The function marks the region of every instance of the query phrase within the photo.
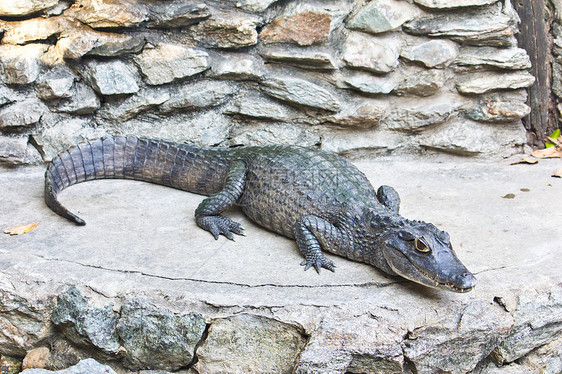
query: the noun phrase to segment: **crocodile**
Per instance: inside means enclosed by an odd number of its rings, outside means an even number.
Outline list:
[[[244,235],[244,229],[240,224],[221,214],[235,204],[255,223],[296,241],[298,247],[304,258],[301,264],[307,270],[312,267],[320,274],[321,267],[335,272],[335,263],[324,256],[322,249],[370,265],[392,276],[399,276],[426,286],[457,292],[467,292],[474,288],[476,279],[459,260],[453,250],[449,235],[430,223],[406,219],[399,214],[400,198],[395,189],[389,186],[380,186],[376,191],[365,175],[340,155],[313,148],[280,145],[235,147],[229,148],[203,147],[131,136],[107,136],[102,138],[77,144],[52,159],[45,172],[45,202],[54,212],[82,226],[85,221],[64,207],[57,199],[58,193],[68,186],[93,179],[120,178],[146,181],[207,196],[195,210],[195,220],[199,227],[210,232],[216,240],[221,235],[233,240],[235,235]]]

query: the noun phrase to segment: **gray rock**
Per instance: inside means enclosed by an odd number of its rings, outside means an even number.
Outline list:
[[[137,84],[137,72],[130,66],[120,60],[115,60],[104,62],[89,61],[86,65],[85,77],[95,91],[103,95],[108,95],[129,94],[139,92],[139,87]]]
[[[526,116],[530,113],[531,109],[529,106],[523,103],[509,100],[484,100],[486,101],[481,101],[475,106],[465,109],[464,113],[466,117],[476,121],[489,122],[512,122],[520,119]]]
[[[107,134],[102,128],[94,128],[90,120],[77,117],[71,117],[63,115],[46,115],[41,118],[42,126],[37,129],[33,135],[34,142],[37,144],[43,155],[45,161],[49,161],[60,152],[78,143],[83,141],[97,138]]]
[[[444,84],[444,75],[442,70],[432,69],[434,70],[419,70],[416,74],[414,71],[404,74],[405,76],[398,84],[394,92],[399,95],[413,95],[425,97],[435,95]]]
[[[232,12],[233,13],[216,14],[211,18],[196,25],[192,29],[198,40],[205,45],[210,47],[219,48],[235,49],[252,46],[258,43],[258,33],[256,29],[261,23],[261,19],[244,13]]]
[[[348,320],[335,322],[329,319],[322,322],[313,333],[306,347],[301,355],[296,372],[300,373],[378,373],[399,374],[403,373],[403,357],[400,345],[401,338],[399,329],[392,329],[383,323],[363,316]]]
[[[530,58],[525,50],[520,48],[511,48],[507,49],[503,48],[485,47],[463,47],[460,52],[454,63],[457,67],[464,68],[477,69],[485,67],[491,67],[505,69],[527,69],[531,68]]]
[[[493,72],[480,72],[458,76],[455,86],[460,93],[467,94],[481,94],[490,91],[504,89],[517,89],[531,86],[534,83],[535,79],[531,74],[525,71],[517,71],[509,73]]]
[[[236,316],[214,320],[210,326],[207,338],[197,350],[198,360],[196,368],[199,373],[238,372],[292,373],[298,357],[306,342],[304,337],[300,330],[294,326],[264,317],[246,314],[241,314]]]
[[[116,329],[117,325],[118,314],[112,311],[113,305],[107,305],[103,308],[92,307],[88,298],[84,297],[74,285],[57,297],[57,303],[53,311],[51,318],[52,322],[60,328],[65,336],[71,341],[76,344],[87,347],[91,346],[102,350],[103,352],[114,355],[119,351],[120,344]]]
[[[135,0],[124,0],[116,2],[97,0],[79,0],[64,14],[71,16],[83,23],[93,28],[121,28],[134,27],[149,20],[148,11],[145,4]]]
[[[0,128],[19,127],[30,126],[38,123],[43,115],[48,111],[48,108],[40,101],[36,98],[28,98],[2,107],[0,110]]]
[[[383,76],[376,76],[371,74],[360,72],[355,72],[350,74],[346,74],[343,78],[344,84],[351,88],[367,94],[387,94],[391,92],[396,88],[398,84],[396,80],[396,77],[387,75]]]
[[[38,152],[32,145],[28,143],[28,136],[23,136],[19,135],[14,137],[2,136],[0,138],[0,164],[16,166],[14,165],[23,165],[38,164],[42,162],[41,156]]]
[[[42,44],[28,44],[23,46],[5,45],[0,45],[0,81],[9,84],[28,84],[34,82],[38,77],[40,70],[40,56],[46,51],[48,47]]]
[[[221,114],[216,111],[209,110],[207,111],[196,111],[192,113],[176,113],[170,116],[164,115],[160,116],[153,114],[140,114],[128,121],[120,123],[106,123],[106,121],[101,121],[100,126],[108,126],[115,132],[119,132],[125,134],[135,134],[142,137],[162,139],[182,143],[187,141],[190,143],[208,146],[220,144],[226,140],[233,126],[232,120],[227,116]]]
[[[404,356],[414,363],[417,372],[439,372],[464,373],[474,369],[479,362],[489,355],[492,350],[508,335],[513,323],[513,319],[501,309],[492,304],[488,304],[483,301],[475,301],[463,306],[459,312],[459,316],[455,323],[439,323],[418,328],[410,332],[404,342]],[[471,341],[463,350],[456,350],[459,341]],[[451,352],[445,356],[439,352]]]
[[[0,3],[0,16],[24,16],[38,12],[54,6],[60,1],[58,0],[13,0],[11,1],[4,1]]]
[[[221,81],[211,81],[205,80],[194,83],[185,84],[170,90],[169,97],[166,102],[161,105],[159,110],[165,113],[180,110],[189,110],[205,108],[216,106],[224,103],[239,89],[234,85]]]
[[[464,156],[473,156],[481,154],[488,156],[492,155],[503,156],[510,156],[519,152],[523,144],[526,144],[526,133],[524,128],[520,123],[506,124],[500,127],[487,125],[466,120],[451,122],[434,130],[427,135],[420,138],[419,143],[422,147],[433,150]]]
[[[419,104],[394,106],[385,117],[382,122],[383,126],[388,129],[409,132],[417,132],[422,131],[427,128],[433,126],[446,122],[455,112],[460,105],[451,101],[449,97],[434,102]]]
[[[343,53],[343,60],[351,67],[364,69],[379,73],[387,73],[396,69],[398,65],[399,52],[401,41],[394,37],[385,37],[379,38],[352,31],[349,35],[346,40]]]
[[[336,153],[350,157],[360,157],[386,155],[396,151],[409,141],[405,135],[396,132],[380,130],[376,131],[372,131],[372,129],[359,129],[352,131],[347,131],[343,132],[337,128],[337,131],[327,128],[321,132],[322,139],[321,148],[324,150]]]
[[[239,126],[234,128],[229,135],[229,139],[223,143],[226,145],[265,145],[280,144],[293,145],[297,144],[305,146],[315,146],[321,142],[320,135],[317,130],[309,126],[301,127],[285,123],[271,123],[260,120],[250,126],[244,127]]]
[[[419,10],[414,6],[404,1],[390,0],[375,0],[370,2],[362,8],[348,21],[346,26],[351,29],[359,30],[371,33],[380,33],[395,29],[399,27],[407,21],[411,20],[419,14]]]
[[[414,2],[425,7],[430,8],[442,9],[451,8],[472,6],[476,6],[489,5],[498,2],[498,0],[414,0]]]
[[[58,101],[51,109],[51,111],[74,114],[89,114],[94,112],[100,108],[100,100],[92,88],[81,82],[76,82],[71,90],[69,98]]]
[[[122,99],[118,99],[116,103],[106,102],[99,114],[103,119],[114,121],[125,121],[135,116],[140,113],[154,108],[170,99],[170,91],[149,87],[140,91],[135,95]]]
[[[501,364],[505,362],[512,362],[522,357],[534,349],[542,346],[560,337],[562,333],[562,288],[554,286],[548,292],[534,295],[521,295],[518,299],[517,308],[514,313],[515,323],[509,334],[499,345],[495,350],[493,356],[496,361]]]
[[[267,9],[272,4],[277,2],[279,0],[242,0],[236,2],[236,6],[244,10],[256,13],[260,13]]]
[[[357,104],[350,105],[346,107],[341,111],[334,115],[327,116],[321,119],[323,120],[343,126],[357,127],[360,128],[370,128],[378,126],[386,110],[386,106],[381,103],[368,102],[364,101]]]
[[[273,48],[264,48],[260,50],[260,54],[267,62],[278,62],[297,66],[303,68],[323,69],[330,70],[335,70],[336,68],[331,56],[328,52],[305,49],[279,48]]]
[[[204,319],[200,314],[192,313],[175,313],[169,310],[159,308],[142,299],[134,299],[126,302],[122,307],[117,329],[123,345],[127,352],[123,363],[131,369],[151,368],[169,370],[176,370],[189,364],[193,358],[196,344],[200,341],[206,326]]]
[[[24,374],[51,374],[53,373],[64,374],[116,374],[116,372],[109,366],[98,363],[96,360],[90,358],[81,361],[77,364],[67,369],[57,371],[53,371],[42,369],[27,369],[22,372]]]
[[[341,110],[341,105],[336,95],[323,87],[303,79],[291,77],[271,77],[264,80],[262,90],[267,94],[273,97],[296,104],[335,112]]]
[[[286,121],[290,119],[290,112],[288,108],[263,96],[259,96],[254,94],[239,94],[232,102],[225,111],[226,114],[234,114],[253,118]]]
[[[185,78],[207,70],[210,67],[208,54],[202,50],[184,47],[178,44],[160,44],[153,48],[145,48],[141,54],[135,57],[135,62],[139,67],[148,85],[159,85],[171,82],[175,80]]]
[[[149,18],[148,27],[159,28],[183,28],[200,22],[212,16],[206,4],[202,3],[196,4],[184,4],[181,2],[164,2],[162,3],[150,4],[148,8]]]
[[[562,373],[562,336],[556,340],[534,350],[517,361],[523,365],[538,372],[548,374]]]
[[[491,6],[476,10],[465,10],[457,12],[452,16],[448,13],[439,13],[415,19],[404,24],[403,29],[407,32],[416,35],[422,35],[434,37],[445,37],[464,44],[499,46],[504,47],[513,45],[513,38],[518,20],[517,14],[511,9],[503,10],[500,4],[499,6]]]
[[[241,56],[234,54],[230,54],[225,56],[217,61],[215,60],[214,64],[212,67],[212,73],[217,77],[222,79],[245,80],[260,80],[264,75],[264,64],[261,59],[250,56]]]
[[[400,56],[408,60],[413,61],[420,62],[428,68],[443,68],[449,65],[455,58],[457,54],[457,48],[455,43],[443,40],[433,40],[404,49],[400,52]]]
[[[41,75],[36,81],[34,87],[38,97],[44,100],[49,100],[61,98],[67,98],[73,95],[71,89],[74,84],[74,82],[77,78],[75,74],[68,68],[64,66],[60,66],[52,69]]]

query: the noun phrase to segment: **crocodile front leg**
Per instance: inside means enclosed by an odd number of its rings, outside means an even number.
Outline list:
[[[203,200],[195,211],[196,222],[199,227],[211,233],[218,240],[220,233],[231,240],[235,240],[233,234],[244,235],[242,226],[228,218],[221,215],[222,212],[232,206],[238,200],[242,193],[244,185],[246,172],[246,164],[242,161],[235,161],[228,169],[224,187],[221,191]]]
[[[305,256],[305,260],[300,264],[305,267],[305,271],[312,267],[319,273],[322,267],[334,272],[336,265],[322,254],[322,248],[331,252],[345,255],[347,251],[346,248],[352,248],[348,239],[344,231],[327,221],[319,217],[312,215],[305,215],[298,219],[293,228],[296,241],[301,253]]]

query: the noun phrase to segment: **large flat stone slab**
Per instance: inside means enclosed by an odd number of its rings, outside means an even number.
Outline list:
[[[10,337],[0,337],[4,353],[23,356],[49,334],[48,321],[57,296],[74,284],[99,307],[115,303],[115,311],[135,297],[149,300],[155,306],[179,313],[200,313],[213,330],[213,321],[228,329],[228,318],[242,314],[262,316],[300,329],[310,339],[295,367],[301,372],[371,372],[384,369],[399,373],[404,364],[415,366],[419,372],[466,372],[491,353],[502,362],[511,362],[528,353],[532,344],[545,345],[544,336],[555,338],[562,332],[562,289],[560,249],[562,213],[554,208],[562,191],[562,181],[550,176],[560,165],[560,160],[542,160],[536,165],[509,165],[509,161],[487,162],[449,158],[433,160],[364,160],[355,162],[375,185],[389,184],[401,194],[403,216],[429,221],[449,232],[458,256],[477,277],[478,287],[466,295],[425,288],[399,278],[388,277],[372,267],[329,255],[338,265],[336,273],[305,271],[299,265],[301,258],[294,242],[255,226],[236,209],[226,213],[246,226],[247,236],[232,242],[222,237],[217,241],[194,225],[193,212],[203,197],[142,182],[118,180],[93,181],[74,186],[60,194],[60,201],[87,221],[87,226],[77,227],[51,212],[43,203],[43,168],[1,169],[0,228],[39,221],[36,230],[21,236],[0,235],[0,288],[3,294],[1,319],[7,324],[28,321]],[[527,323],[548,314],[548,323],[533,322],[532,330],[523,330]],[[528,342],[527,350],[521,350],[522,338]],[[14,305],[18,305],[19,314],[12,316]]]

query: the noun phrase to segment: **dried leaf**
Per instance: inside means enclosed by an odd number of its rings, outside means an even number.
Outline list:
[[[542,149],[540,150],[536,150],[531,153],[531,156],[541,159],[546,158],[558,158],[562,157],[562,147],[551,147],[549,148]]]
[[[536,164],[540,161],[536,160],[526,157],[522,157],[522,159],[517,161],[512,162],[510,165],[521,164]]]
[[[515,198],[515,194],[511,193],[509,193],[503,196],[502,197],[502,198],[511,199]]]
[[[36,223],[24,225],[19,225],[11,227],[8,228],[4,230],[4,233],[11,235],[21,235],[29,232],[35,229],[39,223],[40,222],[36,222]]]
[[[552,174],[552,177],[555,177],[562,178],[562,168],[561,168],[557,170]]]

